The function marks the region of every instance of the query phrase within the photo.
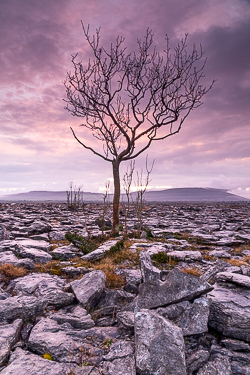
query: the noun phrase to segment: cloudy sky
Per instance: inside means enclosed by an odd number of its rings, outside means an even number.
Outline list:
[[[119,35],[125,36],[128,49],[133,49],[137,38],[143,38],[148,27],[153,30],[155,42],[160,53],[165,47],[165,34],[169,36],[171,46],[175,46],[185,34],[189,33],[188,44],[201,43],[207,56],[204,84],[208,85],[213,79],[218,80],[213,88],[204,98],[204,105],[191,113],[179,134],[162,141],[155,142],[148,151],[148,160],[156,159],[150,182],[150,189],[161,189],[169,187],[208,187],[229,189],[235,193],[250,198],[250,0],[71,0],[0,0],[0,97],[0,195],[36,190],[66,190],[70,181],[83,186],[84,191],[100,192],[105,186],[105,181],[112,178],[111,165],[80,146],[71,135],[70,126],[77,132],[81,119],[71,116],[64,108],[65,89],[63,85],[67,71],[72,70],[71,55],[78,52],[84,62],[91,55],[85,40],[81,27],[81,19],[85,25],[90,24],[91,34],[100,26],[103,44],[107,45]],[[145,154],[136,159],[136,170],[145,169]],[[96,144],[95,139],[90,135],[85,135],[90,145]]]

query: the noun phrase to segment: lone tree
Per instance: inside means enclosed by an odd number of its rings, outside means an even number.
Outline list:
[[[165,139],[179,132],[183,123],[192,110],[200,106],[204,95],[211,89],[214,82],[207,88],[199,83],[203,77],[206,60],[201,46],[197,49],[194,44],[191,52],[187,52],[187,34],[174,49],[173,55],[170,53],[169,40],[166,35],[166,47],[161,55],[153,44],[153,30],[147,29],[144,40],[137,40],[138,51],[134,53],[128,53],[124,45],[125,38],[118,36],[114,45],[112,43],[108,52],[100,43],[100,29],[96,30],[96,34],[90,37],[89,28],[82,24],[83,32],[93,56],[86,65],[77,59],[77,54],[72,56],[73,72],[68,72],[64,83],[67,95],[67,104],[66,109],[74,116],[82,117],[85,121],[81,125],[90,131],[102,144],[102,151],[87,145],[77,137],[75,131],[71,128],[74,138],[86,149],[91,150],[94,154],[111,163],[113,168],[114,189],[113,208],[113,234],[119,232],[119,217],[120,183],[119,168],[121,162],[133,159],[149,148],[153,141]]]

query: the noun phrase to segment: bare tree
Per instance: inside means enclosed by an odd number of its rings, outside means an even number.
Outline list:
[[[153,30],[147,29],[144,40],[137,40],[138,49],[137,53],[128,53],[124,45],[125,38],[118,36],[115,43],[110,45],[110,49],[106,50],[100,43],[100,28],[91,38],[89,28],[82,25],[84,34],[93,56],[85,66],[77,57],[77,54],[72,56],[73,72],[68,72],[67,77],[64,83],[67,95],[67,104],[66,109],[74,116],[82,117],[85,121],[81,125],[90,131],[102,144],[103,150],[91,146],[80,140],[72,128],[72,132],[75,138],[82,146],[108,162],[112,163],[114,183],[113,214],[113,233],[119,232],[119,217],[120,183],[119,168],[121,162],[135,158],[151,146],[152,141],[165,139],[179,132],[183,123],[192,110],[200,106],[204,95],[211,89],[214,82],[207,88],[200,83],[203,77],[206,60],[201,45],[198,49],[194,44],[191,53],[187,49],[187,34],[174,49],[173,55],[170,53],[169,40],[166,35],[166,47],[161,55],[153,44]]]
[[[130,191],[132,182],[133,174],[135,166],[135,162],[134,160],[130,162],[125,173],[123,177],[123,185],[125,192],[127,200],[124,205],[124,232],[126,238],[128,233],[127,228],[127,221],[130,209]],[[127,207],[126,205],[127,202]]]
[[[148,162],[148,156],[147,154],[146,161],[146,176],[144,180],[143,179],[143,172],[142,168],[140,174],[137,170],[137,178],[135,182],[136,190],[137,190],[136,195],[135,205],[137,218],[137,233],[139,239],[142,231],[142,213],[144,204],[144,200],[143,197],[148,187],[149,182],[151,181],[150,179],[150,175],[153,169],[155,160],[154,159],[151,166],[149,169]]]

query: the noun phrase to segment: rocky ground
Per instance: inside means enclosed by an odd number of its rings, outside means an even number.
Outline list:
[[[137,375],[250,375],[250,203],[184,204],[151,204],[143,209],[143,232],[138,240],[136,214],[131,210],[128,220],[129,237],[110,238],[109,234],[111,211],[106,212],[104,227],[102,206],[93,203],[76,212],[70,212],[65,204],[19,203],[2,203],[0,207],[0,374],[36,375]],[[121,211],[123,227],[124,217]]]

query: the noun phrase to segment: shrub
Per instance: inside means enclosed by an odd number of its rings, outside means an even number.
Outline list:
[[[28,272],[28,271],[26,268],[22,267],[17,267],[11,264],[1,264],[0,267],[0,273],[4,282],[8,282],[11,280],[16,278],[25,276]]]
[[[152,260],[153,260],[159,263],[167,263],[168,261],[168,257],[166,253],[164,252],[160,252],[151,256]]]
[[[109,252],[111,255],[119,252],[124,248],[124,241],[123,239],[119,241],[116,244],[110,248]]]
[[[65,239],[72,243],[77,247],[82,250],[83,254],[87,254],[90,252],[91,252],[97,248],[100,242],[98,239],[93,239],[95,238],[89,239],[84,238],[86,237],[81,236],[76,233],[67,232],[65,235]]]

